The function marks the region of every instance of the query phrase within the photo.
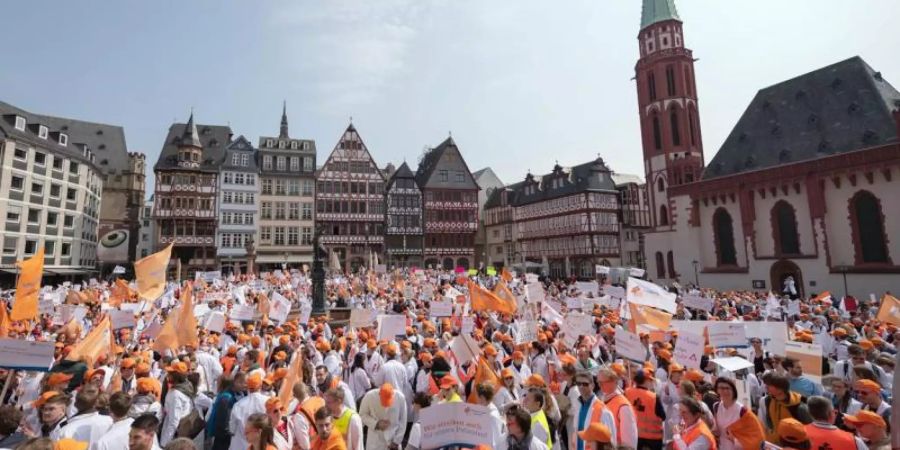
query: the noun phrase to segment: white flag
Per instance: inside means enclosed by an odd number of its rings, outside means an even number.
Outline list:
[[[672,314],[676,314],[676,294],[668,292],[663,288],[653,283],[630,277],[627,282],[626,300],[631,303],[662,309]]]

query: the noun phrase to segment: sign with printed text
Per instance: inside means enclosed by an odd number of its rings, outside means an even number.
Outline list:
[[[111,323],[113,330],[117,330],[123,328],[132,328],[136,326],[136,320],[133,312],[113,309],[109,311]]]
[[[647,359],[647,348],[642,344],[638,335],[630,332],[622,328],[615,329],[615,347],[617,356],[626,359],[637,362],[642,364]]]
[[[747,341],[744,324],[740,322],[722,322],[712,321],[707,326],[709,337],[709,344],[717,348],[730,347],[747,347]]]
[[[310,302],[306,302],[301,304],[298,319],[299,323],[307,323],[311,315],[312,310],[312,306]]]
[[[701,357],[704,353],[704,338],[702,334],[698,334],[691,332],[684,331],[679,333],[677,343],[674,349],[674,357],[675,361],[687,368],[700,369],[700,363]]]
[[[519,323],[518,332],[516,336],[515,343],[517,345],[528,343],[537,340],[538,326],[538,322],[534,321],[524,321]]]
[[[432,301],[430,304],[430,315],[433,317],[448,317],[452,315],[453,303],[447,300],[443,300],[441,301]]]
[[[420,411],[419,420],[421,428],[421,440],[419,449],[435,449],[447,447],[474,447],[480,444],[491,446],[494,440],[493,431],[493,420],[490,410],[485,406],[461,402],[437,403]]]
[[[287,319],[287,317],[291,309],[291,302],[284,296],[277,292],[273,292],[270,304],[269,318],[279,324],[284,323]]]
[[[356,328],[363,328],[371,326],[375,323],[377,316],[377,311],[373,309],[358,308],[351,310],[349,326]]]
[[[462,318],[461,323],[461,333],[468,334],[473,333],[475,326],[475,318],[472,316],[467,316]]]
[[[588,282],[576,282],[575,287],[585,295],[589,294],[589,293],[595,297],[599,296],[599,284],[595,281]]]
[[[247,321],[251,321],[255,320],[256,312],[256,308],[250,305],[234,304],[229,315],[232,320]]]
[[[624,288],[617,286],[608,285],[603,287],[603,293],[617,299],[624,299],[626,296]]]
[[[786,342],[786,356],[794,359],[800,362],[802,369],[804,375],[816,382],[820,382],[822,375],[822,360],[823,350],[821,345],[804,343],[792,341]]]
[[[653,307],[664,310],[672,314],[676,314],[676,294],[669,292],[664,288],[656,284],[635,278],[630,277],[627,282],[627,289],[626,298],[628,302],[640,305]]]
[[[699,309],[708,312],[712,310],[714,302],[712,299],[708,298],[695,294],[688,294],[682,297],[682,301],[684,306],[690,308]]]
[[[402,315],[378,315],[377,321],[378,323],[378,340],[392,340],[398,335],[405,335],[406,320],[406,316]]]
[[[545,301],[545,294],[543,286],[539,283],[526,283],[526,297],[529,303],[539,303]]]
[[[15,370],[23,370],[47,372],[53,364],[55,347],[54,342],[41,342],[29,341],[21,339],[14,339],[0,338],[0,353],[3,357],[0,361],[0,367]]]
[[[206,319],[204,326],[208,331],[221,333],[224,329],[227,320],[225,314],[221,312],[216,311],[212,311]]]
[[[478,344],[469,334],[463,333],[454,338],[450,345],[450,348],[457,360],[458,364],[462,365],[477,358],[482,353]]]
[[[565,316],[562,329],[565,331],[565,342],[570,346],[575,345],[579,336],[594,336],[595,334],[593,324],[593,316],[587,314],[575,313],[570,313]]]

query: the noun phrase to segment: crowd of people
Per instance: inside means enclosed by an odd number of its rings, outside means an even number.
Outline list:
[[[0,308],[0,334],[8,338],[55,343],[54,361],[49,371],[2,369],[0,379],[5,381],[0,410],[0,449],[58,449],[371,450],[426,449],[430,438],[420,422],[424,409],[465,401],[488,411],[486,442],[454,443],[455,448],[603,450],[611,449],[756,450],[766,443],[785,449],[890,449],[892,394],[900,318],[884,314],[879,301],[817,295],[801,299],[790,293],[695,291],[690,293],[710,300],[710,308],[688,308],[682,300],[688,289],[670,288],[679,295],[675,312],[656,311],[667,320],[746,322],[768,321],[783,324],[790,342],[814,343],[825,350],[811,368],[809,360],[773,351],[760,336],[748,335],[747,347],[706,347],[698,361],[678,360],[679,332],[644,322],[626,307],[628,297],[611,301],[610,292],[623,292],[604,283],[577,283],[503,271],[495,275],[400,269],[329,275],[326,284],[327,305],[363,312],[340,324],[310,312],[311,281],[299,270],[224,276],[168,284],[161,297],[147,298],[136,283],[121,280],[42,287],[41,296],[55,306],[32,320],[12,321],[7,305]],[[638,337],[647,356],[641,361],[618,354],[615,336],[624,329]],[[591,316],[591,332],[573,335],[569,315]],[[381,315],[404,316],[405,328],[386,335]],[[132,311],[134,323],[110,325],[110,316]],[[458,338],[475,344],[464,357],[453,343]],[[736,357],[747,363],[732,371],[719,362]],[[290,303],[291,313],[276,312],[279,301]],[[249,307],[255,316],[233,318]]]

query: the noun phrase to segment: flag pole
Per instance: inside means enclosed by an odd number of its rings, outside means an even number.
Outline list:
[[[15,370],[10,369],[8,373],[2,389],[2,393],[0,393],[0,401],[1,401],[6,398],[6,394],[10,386],[12,378],[15,372]]]

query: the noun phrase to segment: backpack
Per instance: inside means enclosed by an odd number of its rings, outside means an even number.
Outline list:
[[[175,433],[175,437],[183,437],[193,439],[201,433],[206,428],[206,421],[203,419],[194,405],[192,400],[191,412],[180,420]]]

